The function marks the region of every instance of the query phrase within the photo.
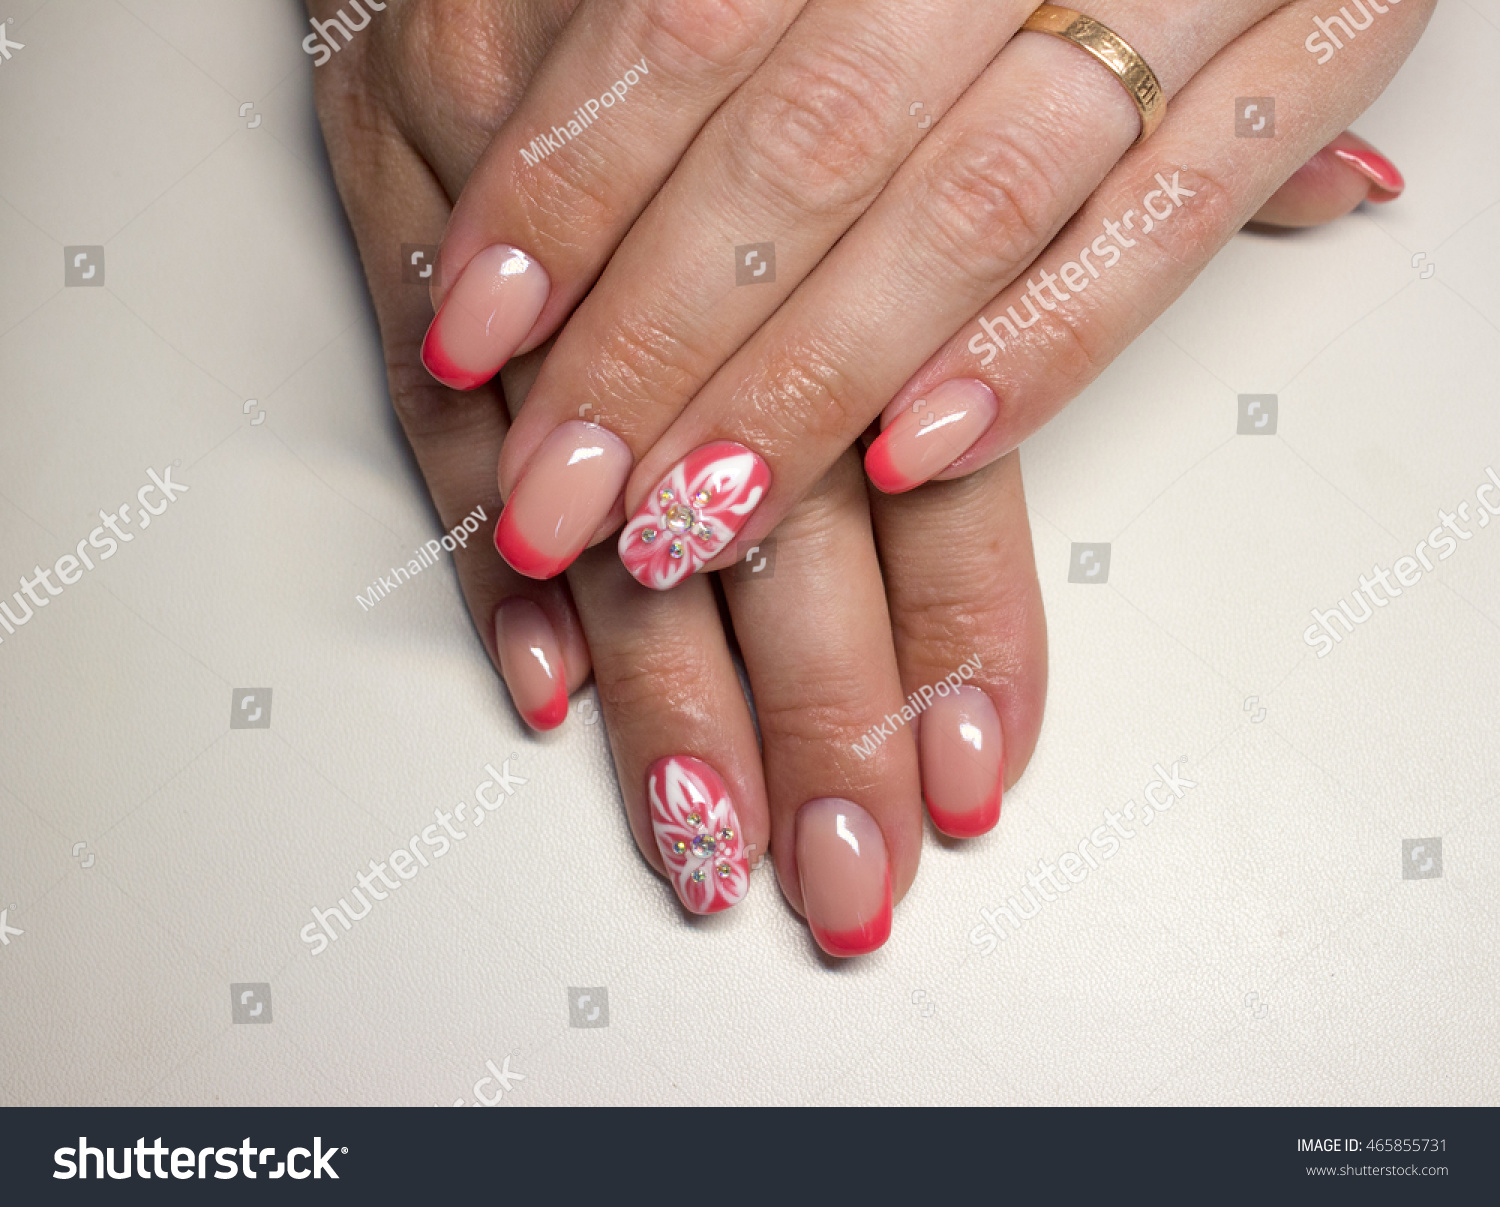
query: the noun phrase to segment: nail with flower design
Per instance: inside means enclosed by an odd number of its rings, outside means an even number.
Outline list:
[[[645,586],[659,590],[671,588],[725,551],[764,497],[772,478],[764,459],[740,444],[722,440],[703,446],[682,460],[660,481],[622,531],[619,543],[620,558],[633,576]]]
[[[738,816],[723,780],[713,768],[699,759],[680,755],[660,759],[648,769],[648,798],[653,832],[672,884],[684,906],[695,914],[710,914],[726,909],[743,899],[748,887],[749,866]]]

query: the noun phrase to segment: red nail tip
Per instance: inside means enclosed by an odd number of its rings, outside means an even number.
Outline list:
[[[528,577],[541,580],[550,579],[563,571],[572,562],[545,557],[522,536],[514,523],[508,522],[509,510],[503,508],[495,530],[494,541],[497,551],[508,564],[519,573]]]
[[[868,954],[888,942],[892,928],[892,897],[889,870],[887,870],[885,880],[884,903],[878,914],[860,927],[839,931],[832,931],[810,922],[810,929],[820,948],[831,957],[846,958]]]
[[[994,793],[980,808],[961,814],[949,813],[934,804],[930,798],[925,798],[929,815],[937,829],[948,837],[964,839],[978,837],[989,832],[998,822],[1001,810],[1002,791],[998,782]]]
[[[873,484],[882,492],[888,494],[906,493],[920,483],[911,482],[897,471],[889,452],[891,430],[889,426],[871,445],[867,451],[864,462],[865,471]]]
[[[557,728],[567,719],[569,702],[565,685],[559,680],[554,696],[544,707],[528,713],[523,713],[523,717],[532,728],[544,732]]]
[[[847,958],[868,954],[879,948],[889,939],[892,923],[892,912],[888,906],[881,915],[864,926],[856,929],[837,932],[828,931],[815,925],[810,926],[813,935],[819,946],[826,954],[839,958]]]
[[[449,388],[467,391],[483,385],[489,378],[478,376],[459,367],[446,353],[437,334],[441,311],[430,325],[423,340],[421,358],[423,365],[434,378]]]
[[[1333,153],[1343,161],[1361,172],[1387,193],[1400,194],[1406,186],[1403,176],[1389,159],[1375,151],[1359,148],[1336,148]]]

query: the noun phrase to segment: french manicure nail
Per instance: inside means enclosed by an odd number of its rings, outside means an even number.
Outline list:
[[[923,792],[931,818],[939,830],[950,837],[967,838],[987,833],[997,823],[1001,809],[1003,752],[1000,720],[987,694],[976,687],[966,685],[951,690],[949,696],[937,698],[921,715],[919,726],[920,762]]]
[[[749,869],[740,824],[730,793],[718,773],[707,763],[689,756],[672,756],[658,760],[648,770],[647,788],[653,832],[676,893],[685,907],[695,914],[716,913],[737,903],[747,894]]]
[[[1333,152],[1342,161],[1355,168],[1375,183],[1386,196],[1370,200],[1383,201],[1393,201],[1405,188],[1404,177],[1390,160],[1372,149],[1343,147],[1334,147]]]
[[[846,799],[826,797],[809,801],[800,808],[796,821],[796,856],[805,912],[812,933],[821,948],[830,955],[844,957],[869,953],[885,943],[891,931],[892,899],[889,863],[881,829],[866,811]]]
[[[493,378],[533,328],[550,292],[549,275],[536,261],[518,248],[499,243],[480,252],[466,265],[446,295],[425,336],[421,353],[423,364],[434,377],[451,388],[469,391]]]
[[[518,597],[504,601],[495,612],[496,640],[503,674],[515,705],[529,725],[540,731],[553,729],[562,723],[568,712],[568,696],[560,643],[552,626],[542,609],[530,600]]]
[[[561,572],[581,553],[616,503],[634,462],[629,449],[619,437],[599,425],[570,419],[548,435],[531,458],[506,503],[496,527],[495,542],[500,555],[517,571],[532,578],[550,578]]]
[[[991,426],[1000,408],[994,392],[984,383],[975,379],[960,378],[943,382],[889,423],[867,451],[865,461],[866,472],[878,489],[889,494],[902,493],[923,484],[962,456]]]
[[[764,459],[742,445],[727,440],[704,445],[685,458],[656,485],[621,532],[618,547],[621,560],[632,575],[645,586],[660,590],[669,589],[716,557],[729,545],[764,497],[772,478]]]

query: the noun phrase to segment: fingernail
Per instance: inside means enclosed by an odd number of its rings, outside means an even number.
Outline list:
[[[568,712],[566,676],[560,645],[553,627],[540,607],[528,599],[513,598],[503,602],[495,612],[496,641],[503,675],[515,705],[529,725],[540,731],[553,729],[562,723]]]
[[[669,589],[713,559],[727,547],[763,498],[772,478],[764,459],[738,443],[721,441],[703,446],[685,458],[656,485],[621,532],[618,548],[623,563],[632,575],[645,586],[660,590]]]
[[[885,943],[891,931],[892,903],[889,863],[882,832],[872,817],[860,807],[842,798],[826,797],[807,801],[797,813],[796,854],[804,907],[811,930],[820,947],[830,955],[844,957],[869,953]]]
[[[672,756],[658,760],[648,769],[648,796],[653,832],[673,885],[685,908],[696,914],[710,914],[729,908],[746,896],[749,869],[738,815],[723,780],[709,764],[689,756]]]
[[[919,740],[922,786],[930,817],[939,830],[952,837],[967,838],[987,833],[999,820],[1002,791],[1002,734],[998,716],[986,692],[967,685],[952,689],[948,696],[938,698],[921,714]]]
[[[1392,201],[1405,189],[1405,182],[1403,176],[1391,161],[1373,149],[1359,148],[1333,147],[1333,152],[1341,160],[1362,173],[1378,186],[1385,196],[1372,196],[1369,200],[1379,203]]]
[[[548,275],[536,261],[516,247],[498,244],[479,252],[464,268],[443,301],[426,334],[421,353],[423,364],[434,377],[452,389],[474,389],[492,378],[531,332],[551,290]]]
[[[569,420],[550,433],[532,457],[506,503],[496,527],[495,542],[500,555],[517,571],[532,578],[551,578],[565,569],[583,550],[617,501],[634,461],[625,442],[605,428],[579,420]]]
[[[865,465],[868,476],[880,491],[890,494],[908,491],[931,479],[963,455],[991,426],[1000,408],[996,396],[986,384],[976,379],[952,379],[941,384],[896,416],[866,452]]]

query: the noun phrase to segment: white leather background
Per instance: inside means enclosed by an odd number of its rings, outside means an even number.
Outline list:
[[[522,1075],[502,1103],[1495,1103],[1500,1082],[1496,1021],[1500,760],[1500,525],[1490,525],[1321,661],[1301,640],[1311,607],[1332,608],[1371,566],[1406,554],[1500,462],[1499,2],[1450,0],[1391,89],[1359,124],[1411,181],[1401,202],[1295,238],[1239,237],[1177,305],[1024,453],[1051,643],[1051,691],[1044,737],[995,834],[965,845],[929,843],[886,950],[837,968],[822,961],[765,870],[731,915],[690,923],[629,843],[601,727],[578,716],[542,741],[523,732],[480,650],[446,562],[364,613],[353,597],[438,528],[391,418],[360,271],[322,155],[298,6],[273,0],[12,0],[8,37],[24,44],[0,68],[0,594],[59,556],[167,464],[189,493],[0,645],[0,905],[12,930],[0,950],[0,1102],[11,1104],[422,1104],[470,1101],[489,1060]],[[311,909],[349,893],[355,873],[463,798],[507,755],[529,782],[484,825],[316,958],[296,937]],[[988,956],[967,937],[1037,863],[1075,846],[1116,806],[1180,757],[1199,786]],[[105,287],[62,288],[62,246],[105,245]],[[1279,394],[1276,436],[1235,436],[1237,393]],[[1070,542],[1113,542],[1107,585],[1068,584]],[[232,690],[273,688],[270,729],[229,729]],[[232,1024],[229,985],[270,983],[271,1024]],[[1402,840],[1442,837],[1443,876],[1403,880]],[[608,989],[608,1027],[569,1027],[568,987]]]

